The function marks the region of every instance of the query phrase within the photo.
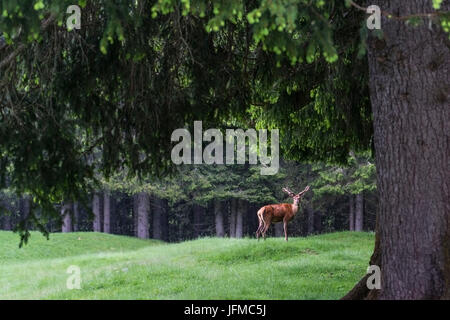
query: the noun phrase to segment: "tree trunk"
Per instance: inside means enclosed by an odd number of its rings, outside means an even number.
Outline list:
[[[137,203],[138,209],[137,207],[138,215],[138,219],[137,224],[138,222],[137,231],[137,237],[140,238],[145,239],[149,238],[149,223],[150,205],[150,201],[149,194],[145,192],[140,192],[138,195],[138,205]]]
[[[94,215],[93,227],[93,231],[95,232],[99,232],[103,231],[101,229],[102,224],[101,221],[101,213],[100,209],[101,209],[100,199],[100,195],[97,193],[96,192],[93,196],[92,210]]]
[[[111,226],[110,228],[111,222],[111,199],[110,195],[106,192],[104,193],[103,212],[103,232],[106,233],[111,233]]]
[[[378,298],[383,299],[429,299],[450,298],[450,173],[448,160],[449,148],[450,117],[448,79],[450,73],[448,36],[436,26],[429,28],[427,23],[414,28],[402,21],[382,18],[383,41],[371,36],[368,53],[371,102],[373,111],[374,131],[374,144],[376,152],[377,182],[379,197],[378,219],[381,262],[381,288]],[[429,0],[392,1],[374,1],[370,3],[379,5],[383,10],[404,16],[432,11]],[[442,10],[449,11],[449,2],[442,2]]]
[[[73,231],[75,232],[79,231],[79,225],[80,215],[79,208],[79,204],[76,200],[73,204],[73,222],[72,220]]]
[[[244,213],[246,212],[247,208],[247,204],[245,200],[239,199],[237,205],[236,225],[236,238],[242,238],[244,234],[243,235],[244,228],[243,221]]]
[[[162,223],[162,216],[165,214],[164,209],[164,205],[163,200],[155,197],[153,203],[153,208],[152,212],[153,218],[153,237],[154,239],[163,240]]]
[[[139,236],[138,235],[138,210],[139,198],[139,194],[134,194],[133,197],[133,229],[135,237]]]
[[[356,195],[355,206],[355,210],[354,214],[355,214],[354,230],[357,231],[363,231],[363,212],[363,194],[362,192]]]
[[[225,233],[224,230],[224,224],[223,209],[223,205],[221,201],[217,200],[216,199],[214,208],[215,212],[215,222],[216,236],[219,237],[224,237]]]
[[[11,209],[9,203],[5,202],[0,204],[1,205],[3,206],[5,210],[3,212],[3,230],[12,230],[12,223],[11,218],[12,220],[11,213],[12,215]]]
[[[162,208],[161,223],[161,230],[162,240],[165,241],[169,241],[169,209],[168,200],[166,199],[161,199]]]
[[[355,229],[355,211],[354,196],[355,195],[351,194],[349,196],[349,229],[350,231],[354,231]]]
[[[200,232],[202,224],[202,222],[205,217],[205,209],[202,207],[196,204],[194,204],[193,207],[193,224],[194,238],[198,238],[200,236]]]
[[[3,228],[4,230],[8,230],[8,231],[12,229],[11,224],[11,216],[9,214],[5,214],[3,218]]]
[[[314,234],[314,211],[311,206],[311,205],[308,204],[306,207],[307,219],[307,234],[310,235]]]
[[[284,229],[283,222],[278,222],[280,223],[275,223],[274,225],[275,233],[275,237],[283,237],[284,235]]]
[[[73,211],[72,213],[73,208],[72,204],[69,202],[64,202],[61,208],[61,214],[63,222],[62,228],[62,232],[64,233],[73,232],[73,220],[72,222]]]
[[[236,237],[236,225],[237,209],[238,201],[236,198],[232,198],[231,200],[230,225],[230,237]]]
[[[314,213],[314,229],[317,231],[315,232],[320,234],[322,231],[322,212],[320,211],[318,211]]]

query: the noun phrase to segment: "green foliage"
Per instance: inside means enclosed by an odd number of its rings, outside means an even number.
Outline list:
[[[344,1],[272,0],[247,1],[165,0],[77,1],[82,8],[82,29],[69,31],[65,28],[66,8],[75,2],[67,0],[5,0],[0,3],[0,29],[3,35],[0,53],[0,188],[11,187],[17,194],[30,193],[34,206],[42,209],[38,218],[34,211],[26,219],[33,220],[43,230],[42,219],[59,216],[53,204],[64,199],[79,200],[97,186],[99,177],[107,178],[123,170],[130,176],[162,177],[175,170],[170,160],[171,134],[174,129],[191,126],[194,120],[200,119],[209,127],[225,127],[229,121],[237,120],[249,127],[279,128],[281,133],[282,157],[296,160],[320,160],[332,163],[346,163],[350,151],[361,152],[370,149],[373,138],[366,61],[358,58],[365,50],[364,13],[347,6]],[[448,30],[448,14],[439,17],[444,30]],[[217,189],[222,193],[237,194],[238,190]],[[441,1],[433,1],[434,8],[440,8]],[[211,188],[206,182],[199,190]],[[26,223],[21,236],[26,239]],[[244,195],[257,198],[253,193]]]

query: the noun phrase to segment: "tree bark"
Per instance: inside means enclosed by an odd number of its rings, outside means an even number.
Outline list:
[[[275,223],[274,225],[275,233],[275,237],[283,237],[284,235],[284,231],[283,222],[278,222],[280,223]]]
[[[371,102],[373,111],[374,131],[374,144],[376,152],[377,182],[379,197],[378,219],[379,223],[379,247],[381,258],[381,288],[378,298],[383,299],[429,299],[450,298],[450,201],[449,143],[450,119],[448,77],[450,73],[448,36],[436,26],[429,29],[427,23],[415,28],[395,19],[382,18],[384,40],[380,40],[373,36],[369,40],[368,52]],[[381,6],[383,10],[404,16],[432,11],[430,0],[412,0],[408,1],[392,0],[388,2],[378,0],[370,3]],[[449,2],[442,2],[442,10],[449,11]]]
[[[354,196],[355,195],[351,194],[349,196],[349,229],[350,231],[354,231],[355,229],[355,211]]]
[[[72,219],[73,211],[72,213],[73,208],[72,203],[68,202],[64,202],[61,208],[61,214],[63,222],[62,228],[62,232],[64,233],[73,232],[73,223]]]
[[[79,205],[78,201],[75,201],[73,204],[73,222],[72,220],[73,231],[75,232],[79,231],[79,222],[80,218]]]
[[[12,221],[11,213],[12,215],[11,209],[9,204],[5,202],[1,204],[5,209],[3,212],[3,230],[8,230],[6,231],[12,230]]]
[[[138,208],[137,209],[138,213],[137,224],[138,222],[137,231],[137,237],[140,238],[145,239],[149,238],[149,225],[150,203],[150,198],[148,193],[144,192],[140,192],[138,195],[138,205],[137,203]]]
[[[223,209],[223,205],[221,201],[217,200],[216,199],[214,208],[215,214],[215,222],[216,236],[219,237],[224,237],[225,233],[224,230],[224,224]]]
[[[165,241],[169,241],[169,209],[168,200],[166,199],[161,199],[162,209],[161,224],[161,228],[162,240]]]
[[[100,208],[101,206],[100,201],[100,195],[97,193],[96,192],[93,196],[92,210],[94,215],[93,227],[93,231],[96,232],[101,232],[102,230],[102,226],[101,219],[102,221]]]
[[[138,212],[139,196],[138,194],[134,194],[133,197],[133,229],[135,237],[139,236],[138,235]]]
[[[162,224],[162,220],[164,213],[165,215],[164,209],[164,205],[163,200],[155,197],[153,203],[153,208],[152,212],[153,220],[153,237],[154,239],[163,240]]]
[[[230,225],[230,237],[236,237],[236,225],[237,209],[238,201],[236,198],[232,198],[231,200]]]
[[[236,225],[236,238],[242,238],[244,234],[244,227],[243,223],[244,213],[247,212],[247,203],[245,200],[239,199],[238,202],[237,206]]]
[[[314,213],[314,228],[316,232],[320,234],[322,231],[322,212],[320,211],[318,211]]]
[[[364,216],[363,207],[363,194],[362,192],[356,195],[355,206],[355,215],[354,230],[357,231],[363,231],[363,214]]]
[[[111,199],[110,195],[106,192],[104,193],[103,210],[103,232],[106,233],[111,233],[111,226],[110,228],[111,222]]]
[[[200,235],[201,230],[202,222],[205,217],[205,208],[202,207],[196,204],[194,204],[193,207],[193,224],[194,238],[198,238]]]

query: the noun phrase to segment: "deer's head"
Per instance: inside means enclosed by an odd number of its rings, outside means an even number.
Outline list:
[[[287,188],[283,188],[282,190],[287,193],[292,198],[293,198],[294,203],[297,207],[303,195],[308,191],[310,187],[308,185],[304,190],[297,194],[294,193]]]

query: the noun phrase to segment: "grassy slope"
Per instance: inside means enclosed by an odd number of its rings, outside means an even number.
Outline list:
[[[207,238],[175,244],[165,244],[155,241],[95,233],[52,234],[49,242],[37,233],[33,233],[29,245],[22,249],[18,250],[18,235],[0,230],[0,299],[337,299],[344,295],[365,273],[370,255],[373,249],[374,236],[370,233],[343,232],[303,238],[291,238],[287,244],[282,238],[272,238],[258,242],[254,239],[227,239]],[[66,290],[67,269],[71,264],[81,267],[81,290]]]

